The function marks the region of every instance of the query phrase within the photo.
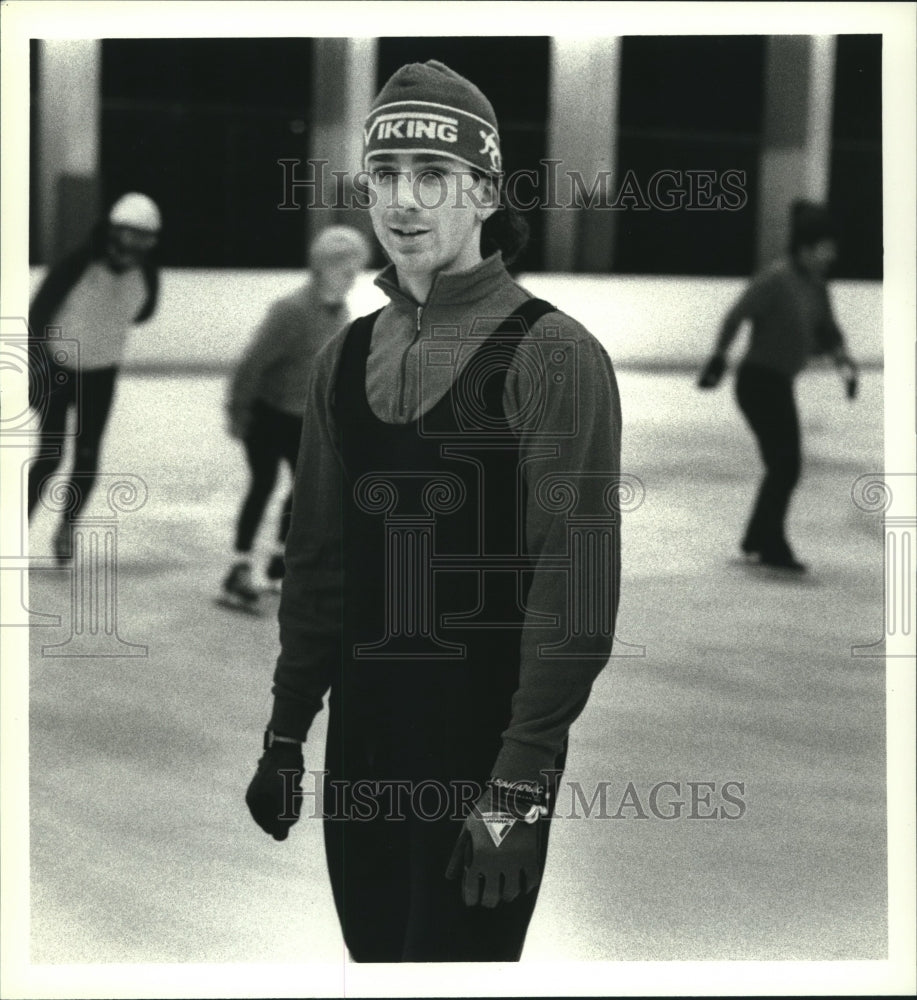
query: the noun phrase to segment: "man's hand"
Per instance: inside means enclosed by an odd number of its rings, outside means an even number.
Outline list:
[[[726,360],[724,355],[720,353],[715,353],[708,361],[702,370],[697,383],[699,388],[706,389],[715,388],[719,383],[726,369]]]
[[[257,771],[248,788],[246,795],[246,803],[255,822],[276,840],[281,841],[287,838],[290,827],[298,821],[300,815],[302,779],[304,766],[301,744],[297,742],[275,742],[265,750],[258,763]]]
[[[462,896],[466,905],[493,908],[501,902],[511,902],[521,895],[532,891],[539,883],[541,876],[541,846],[547,809],[542,806],[519,803],[514,796],[508,796],[490,786],[475,805],[466,820],[447,867],[446,877],[452,879],[462,875]]]
[[[857,366],[850,358],[844,357],[837,362],[838,371],[845,384],[846,394],[849,400],[855,399],[858,393],[859,381],[859,372]]]
[[[227,416],[227,431],[230,437],[236,440],[243,441],[247,435],[249,422],[248,419],[242,417],[236,414],[229,413]]]

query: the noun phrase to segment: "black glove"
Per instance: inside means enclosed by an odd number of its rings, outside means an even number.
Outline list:
[[[726,369],[726,362],[725,358],[722,354],[716,353],[711,357],[702,370],[698,380],[698,387],[704,389],[715,388],[719,383]]]
[[[259,761],[256,773],[248,787],[246,794],[246,803],[255,822],[276,840],[281,841],[287,838],[290,827],[298,821],[300,815],[302,782],[304,764],[301,746],[298,742],[273,742],[265,751]],[[270,742],[267,736],[264,743]]]
[[[858,393],[859,377],[858,369],[855,363],[847,357],[838,364],[839,371],[845,383],[846,395],[849,400],[855,399]]]
[[[446,878],[453,879],[462,873],[462,896],[466,905],[493,908],[501,902],[510,902],[535,888],[541,879],[542,840],[547,807],[533,804],[528,798],[520,803],[521,796],[506,796],[501,789],[489,787],[467,817],[447,867]]]

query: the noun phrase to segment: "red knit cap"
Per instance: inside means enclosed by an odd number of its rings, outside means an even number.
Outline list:
[[[375,100],[364,127],[364,168],[368,163],[368,157],[381,154],[412,153],[446,155],[487,174],[500,174],[502,166],[497,120],[491,103],[475,85],[442,63],[432,60],[425,63],[413,63],[402,67],[389,79]]]

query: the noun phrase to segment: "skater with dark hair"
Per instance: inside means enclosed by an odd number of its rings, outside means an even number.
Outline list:
[[[256,611],[261,591],[253,584],[251,554],[256,535],[274,487],[281,461],[295,472],[308,377],[319,349],[349,321],[346,299],[359,272],[367,266],[370,251],[367,239],[356,228],[331,225],[320,232],[311,244],[309,254],[310,278],[296,291],[273,304],[234,371],[227,400],[228,429],[231,436],[243,444],[250,475],[250,484],[236,523],[233,564],[223,584],[224,599],[235,606]],[[266,566],[268,580],[278,582],[284,575],[283,549],[289,528],[292,492],[285,502],[277,532],[275,550]]]
[[[752,326],[748,350],[736,373],[737,402],[757,441],[765,471],[741,545],[744,555],[767,566],[800,573],[807,567],[797,559],[786,537],[785,524],[789,503],[802,471],[800,429],[794,394],[794,381],[812,355],[830,354],[845,383],[848,399],[856,398],[859,371],[847,352],[843,336],[835,321],[825,280],[838,252],[834,226],[826,207],[801,200],[793,204],[789,256],[758,274],[725,317],[713,353],[699,377],[699,387],[706,390],[717,386],[726,368],[726,354],[743,321],[750,319]]]
[[[309,386],[279,616],[281,648],[273,683],[274,704],[261,758],[245,799],[256,822],[277,840],[285,840],[302,807],[303,742],[327,692],[329,717],[322,802],[326,857],[343,937],[358,962],[515,961],[520,957],[547,856],[548,836],[570,731],[612,649],[620,570],[616,491],[620,488],[620,404],[612,363],[595,338],[574,319],[531,295],[511,278],[505,266],[521,248],[524,226],[503,198],[500,140],[494,108],[475,85],[439,62],[402,66],[378,94],[364,128],[364,160],[373,228],[391,263],[375,281],[391,301],[333,338],[316,361]]]
[[[101,444],[109,417],[130,326],[148,321],[156,311],[160,273],[152,255],[162,226],[159,209],[147,195],[134,192],[123,195],[96,226],[86,244],[51,268],[34,297],[29,314],[29,402],[42,415],[39,454],[29,469],[28,510],[30,519],[49,477],[60,467],[68,410],[76,409],[75,457],[69,485],[69,504],[54,538],[55,555],[62,560],[70,556],[70,521],[76,518],[94,488]],[[61,349],[66,341],[78,343],[75,351]]]

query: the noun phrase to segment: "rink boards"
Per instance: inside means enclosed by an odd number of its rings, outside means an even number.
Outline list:
[[[547,299],[585,325],[602,342],[615,364],[655,367],[677,367],[698,364],[711,348],[722,316],[744,288],[745,279],[612,275],[530,274],[517,279],[534,294]],[[166,269],[162,273],[161,300],[157,315],[131,335],[124,364],[131,369],[224,369],[233,365],[273,300],[299,287],[305,272],[289,271]],[[862,364],[881,365],[883,337],[882,286],[879,282],[847,281],[831,283],[831,293],[837,320],[847,336],[851,352]],[[388,299],[372,284],[376,272],[363,273],[349,298],[353,315],[363,315],[383,305]],[[33,290],[43,271],[37,267],[30,272]]]

